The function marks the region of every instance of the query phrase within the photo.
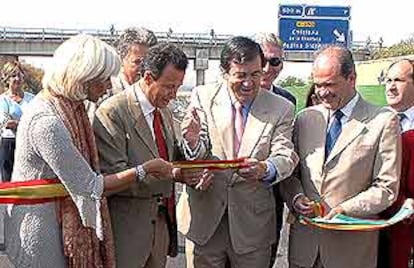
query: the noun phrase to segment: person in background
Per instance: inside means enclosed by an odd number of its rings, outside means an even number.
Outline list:
[[[4,93],[0,95],[0,118],[1,132],[0,155],[0,168],[1,180],[4,182],[10,181],[14,163],[15,140],[17,128],[18,128],[19,122],[24,110],[33,98],[35,96],[28,92],[24,92],[22,88],[25,74],[19,62],[14,60],[13,62],[9,62],[4,65],[0,73],[1,79],[7,89]]]
[[[120,59],[113,48],[97,38],[87,35],[78,35],[66,41],[55,51],[52,61],[43,78],[43,89],[33,100],[21,118],[17,134],[16,163],[12,176],[12,182],[23,182],[27,184],[42,179],[60,182],[68,193],[68,197],[45,203],[26,205],[9,205],[7,209],[8,213],[5,224],[6,253],[15,267],[23,268],[36,267],[73,268],[83,267],[100,268],[115,268],[113,240],[107,205],[104,194],[120,191],[149,177],[168,179],[173,177],[172,164],[159,158],[125,169],[113,174],[101,175],[98,156],[92,128],[87,117],[83,100],[97,101],[111,86],[110,77],[118,73],[120,66]]]
[[[273,33],[257,33],[254,39],[260,46],[263,51],[264,57],[266,62],[263,70],[264,72],[260,84],[261,88],[267,89],[291,102],[292,104],[296,106],[296,98],[287,90],[274,84],[280,73],[283,69],[283,44],[280,38]],[[284,203],[280,195],[278,183],[273,188],[276,204],[276,229],[277,235],[276,242],[272,247],[272,252],[270,264],[272,268],[275,261],[279,243],[283,221]]]
[[[326,220],[338,214],[366,218],[375,218],[397,198],[401,164],[401,141],[399,137],[398,116],[387,108],[377,107],[366,102],[356,91],[356,73],[352,54],[347,48],[335,45],[331,45],[320,49],[313,63],[313,81],[315,92],[321,103],[303,110],[295,117],[293,141],[300,158],[298,167],[291,178],[281,182],[281,194],[293,215],[302,215],[314,218],[313,201],[321,202],[327,212]],[[294,218],[290,226],[289,249],[289,268],[373,268],[377,266],[377,253],[378,231],[366,232],[345,232],[321,229],[302,224]]]
[[[318,97],[315,92],[315,86],[316,85],[312,84],[309,89],[306,96],[305,107],[308,107],[320,104],[321,103]]]
[[[399,194],[397,199],[392,206],[383,213],[386,218],[392,217],[401,207],[407,198],[414,198],[414,62],[408,59],[405,59],[392,63],[389,67],[384,76],[386,100],[390,108],[397,112],[400,119],[400,123],[402,134],[402,152],[403,160]],[[414,246],[414,216],[404,221],[396,224],[386,229],[381,231],[379,247],[379,253],[378,268],[408,268]]]
[[[126,28],[115,42],[116,49],[121,59],[121,68],[119,73],[110,78],[112,85],[102,97],[95,103],[87,101],[85,103],[90,121],[93,122],[97,107],[106,99],[124,90],[139,80],[140,76],[140,68],[143,57],[145,56],[149,48],[157,44],[157,39],[153,31],[141,27],[137,28]]]
[[[143,59],[149,48],[157,44],[157,39],[154,33],[147,29],[141,27],[139,28],[126,28],[115,43],[117,52],[121,58],[122,65],[119,74],[111,79],[112,84],[112,88],[108,91],[108,95],[111,96],[124,90],[139,80],[140,76],[140,67]]]

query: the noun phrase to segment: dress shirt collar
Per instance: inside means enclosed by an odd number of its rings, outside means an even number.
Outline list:
[[[137,82],[135,88],[134,86],[136,96],[139,102],[143,113],[145,117],[146,117],[151,114],[152,114],[155,109],[155,108],[150,102],[146,96],[143,92],[141,86],[140,88],[139,82]]]
[[[404,113],[407,117],[407,119],[405,119],[410,121],[408,122],[414,122],[414,106],[410,107],[410,108],[403,112],[401,113]]]
[[[347,121],[350,117],[359,99],[359,95],[357,92],[354,97],[343,107],[340,109],[343,114],[344,114],[343,119]],[[331,116],[333,116],[335,112],[332,112]]]

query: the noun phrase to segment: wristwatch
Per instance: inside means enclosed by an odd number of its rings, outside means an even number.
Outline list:
[[[143,165],[137,165],[135,168],[136,178],[137,182],[140,182],[144,180],[147,174],[143,167]]]

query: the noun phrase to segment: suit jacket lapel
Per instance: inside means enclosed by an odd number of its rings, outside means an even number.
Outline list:
[[[333,148],[326,161],[327,164],[330,161],[336,156],[342,152],[353,140],[361,134],[366,127],[364,121],[368,114],[365,108],[364,101],[361,96],[354,108],[349,120],[342,127],[342,131],[338,138],[338,139]]]
[[[216,90],[216,94],[212,99],[211,103],[212,119],[218,130],[220,130],[220,137],[223,149],[227,159],[234,159],[233,130],[233,125],[232,118],[233,113],[232,106],[229,94],[224,84],[220,83],[214,90]]]
[[[135,84],[128,92],[127,96],[128,100],[128,107],[132,115],[132,117],[135,122],[134,127],[139,137],[143,142],[154,157],[158,157],[158,151],[155,143],[150,129],[143,113],[135,92],[135,90],[141,90]]]
[[[266,100],[265,96],[262,92],[262,90],[259,90],[258,94],[251,105],[250,109],[245,126],[239,151],[237,157],[248,157],[252,155],[253,150],[260,138],[267,124],[266,118],[271,110],[266,105]]]
[[[315,154],[315,158],[318,164],[319,174],[322,174],[325,161],[325,150],[324,146],[326,142],[326,137],[328,125],[330,114],[329,110],[321,106],[320,105],[321,109],[320,110],[322,114],[322,120],[317,121],[321,124],[319,125],[312,125],[306,126],[311,130],[312,136],[310,137],[316,139],[320,139],[324,142],[322,142],[315,140],[314,139],[315,144],[321,144],[322,146],[316,150],[315,149],[316,156]],[[320,186],[321,182],[320,184],[317,186]]]

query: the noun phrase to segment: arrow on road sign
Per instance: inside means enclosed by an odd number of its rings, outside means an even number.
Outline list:
[[[335,36],[337,42],[345,43],[345,34],[340,32],[339,31],[338,29],[334,29],[333,33]]]

